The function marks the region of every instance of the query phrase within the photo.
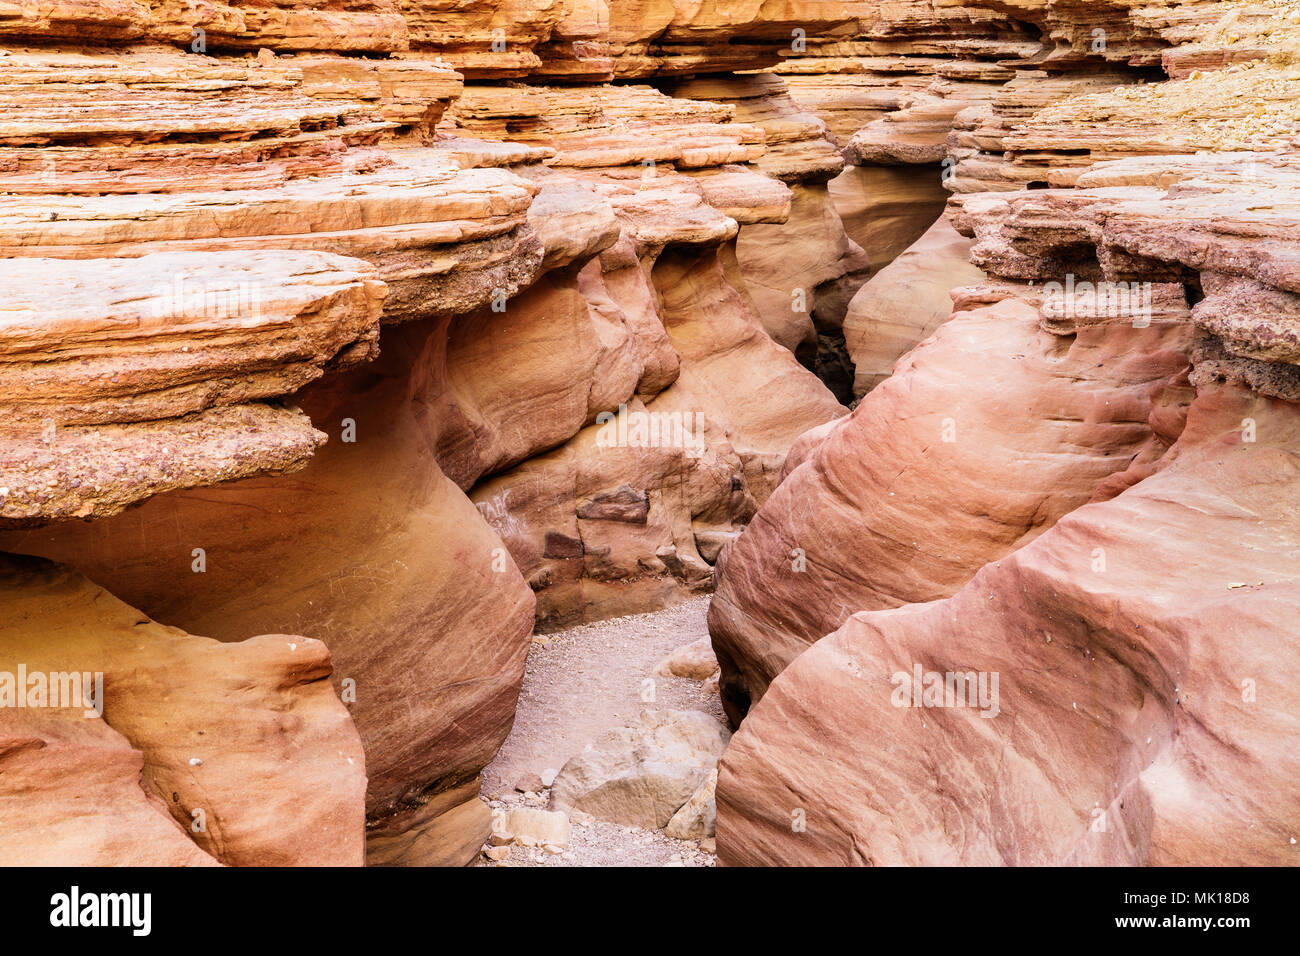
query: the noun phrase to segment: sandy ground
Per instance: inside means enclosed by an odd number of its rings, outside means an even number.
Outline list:
[[[699,710],[724,719],[717,696],[703,692],[701,682],[655,675],[656,665],[675,648],[707,636],[707,597],[659,612],[602,621],[547,635],[532,644],[513,729],[494,761],[483,771],[483,793],[493,808],[546,805],[546,792],[531,798],[514,789],[523,776],[556,770],[602,732],[622,725],[645,709]],[[504,866],[710,866],[715,858],[695,841],[677,841],[655,831],[597,821],[572,827],[570,848],[555,856],[541,849],[513,847]],[[477,865],[498,865],[481,857]]]

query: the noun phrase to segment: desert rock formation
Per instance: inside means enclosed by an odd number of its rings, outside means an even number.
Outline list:
[[[251,634],[300,633],[329,647],[335,690],[362,737],[366,800],[348,790],[353,825],[365,817],[371,863],[466,862],[489,826],[476,777],[509,731],[531,629],[677,602],[712,588],[712,562],[774,488],[796,436],[845,412],[817,376],[766,333],[736,249],[742,228],[779,227],[795,214],[797,183],[837,173],[842,161],[814,120],[794,138],[822,143],[763,166],[789,137],[745,115],[737,100],[663,91],[641,80],[757,68],[773,65],[792,29],[833,30],[853,19],[806,3],[736,15],[667,2],[611,13],[606,4],[365,2],[334,5],[235,2],[195,5],[127,0],[110,4],[57,3],[0,10],[5,118],[0,127],[0,272],[8,295],[0,331],[0,548],[65,563],[155,619],[238,646]],[[142,862],[271,862],[287,849],[230,853],[198,840],[131,856]],[[832,218],[803,242],[826,243],[827,281],[848,275],[850,242]]]
[[[0,3],[0,673],[103,673],[103,716],[0,707],[0,830],[8,862],[430,865],[468,863],[493,827],[479,777],[509,734],[532,636],[578,623],[665,608],[716,590],[710,617],[722,704],[739,728],[712,776],[724,731],[654,809],[652,824],[700,840],[714,828],[723,862],[1202,862],[1219,855],[1281,862],[1273,841],[1295,806],[1282,742],[1295,697],[1259,672],[1262,654],[1284,678],[1292,402],[1300,400],[1295,254],[1300,10],[1292,0],[862,2],[639,0],[253,0]],[[913,663],[1002,671],[1002,720],[944,720],[919,728],[866,687]],[[948,783],[886,755],[934,742],[957,757]],[[1216,700],[1228,678],[1258,682],[1257,710]],[[1143,554],[1159,546],[1160,564],[1194,568],[1186,581],[1153,581]],[[790,802],[809,811],[806,840],[789,832]],[[1087,822],[1100,807],[1112,838],[1088,842]],[[1262,796],[1234,791],[1233,774],[1261,780]],[[579,805],[579,785],[560,777],[557,799]]]
[[[719,860],[732,864],[1233,864],[1293,862],[1297,796],[1285,744],[1297,701],[1275,678],[1289,671],[1285,618],[1296,595],[1288,489],[1293,469],[1297,362],[1289,320],[1297,288],[1292,218],[1297,137],[1294,4],[1201,3],[1161,5],[986,4],[1041,32],[1038,51],[962,47],[1010,72],[976,71],[954,60],[938,69],[1000,84],[940,118],[941,83],[853,135],[850,161],[946,164],[953,232],[942,225],[860,290],[845,325],[864,397],[852,417],[797,442],[783,483],[720,562],[720,585],[709,616],[729,715],[742,723],[721,763],[717,791]],[[948,286],[955,313],[934,329],[934,299],[919,290]],[[911,329],[919,343],[889,369]],[[963,236],[978,276],[959,260]],[[898,305],[900,287],[918,290],[914,302]]]

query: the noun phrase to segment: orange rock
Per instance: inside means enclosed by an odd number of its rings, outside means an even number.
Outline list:
[[[6,557],[0,563],[0,662],[0,801],[1,861],[8,865],[323,865],[361,865],[364,857],[365,768],[360,739],[330,683],[331,657],[319,640],[271,634],[227,645],[161,626],[75,573],[47,562]],[[17,709],[13,691],[26,695],[27,708]],[[50,674],[47,696],[34,696]],[[17,685],[19,668],[27,674],[27,687]]]
[[[229,641],[260,631],[305,632],[327,642],[334,658],[335,677],[362,735],[370,777],[367,805],[372,823],[392,827],[402,813],[427,823],[420,809],[479,772],[509,731],[532,626],[533,599],[500,541],[433,458],[437,421],[418,391],[438,322],[394,327],[386,334],[379,363],[324,379],[300,395],[301,406],[333,437],[308,467],[292,480],[270,479],[228,483],[214,490],[158,496],[129,512],[90,524],[63,524],[5,538],[4,549],[63,557],[155,617]],[[205,571],[193,572],[191,552],[205,548]]]

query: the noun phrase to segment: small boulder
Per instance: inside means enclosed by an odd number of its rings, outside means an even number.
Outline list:
[[[609,731],[564,765],[551,788],[550,806],[553,810],[582,811],[602,820],[649,829],[663,828],[708,779],[731,735],[724,726],[711,716],[699,711],[644,711],[634,725]]]
[[[715,793],[718,776],[717,770],[713,769],[695,793],[674,815],[665,828],[666,835],[679,840],[701,840],[715,835],[716,811]]]
[[[512,835],[515,842],[525,846],[538,846],[551,845],[562,848],[569,846],[570,830],[568,817],[564,812],[526,808],[517,808],[507,811],[505,822],[505,830]]]
[[[514,786],[515,790],[522,793],[536,792],[541,792],[545,787],[541,777],[535,773],[526,773],[517,780]]]
[[[655,671],[661,676],[675,676],[703,682],[720,669],[714,652],[710,638],[706,637],[676,649],[660,662]]]

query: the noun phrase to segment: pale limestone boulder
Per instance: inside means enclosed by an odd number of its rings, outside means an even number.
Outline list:
[[[525,846],[553,846],[563,848],[568,846],[570,839],[569,817],[564,812],[529,808],[513,808],[505,812],[500,831],[515,843]]]
[[[716,769],[710,771],[705,781],[696,792],[674,815],[665,828],[666,835],[676,839],[690,839],[699,840],[714,836],[716,823],[716,789],[718,774]]]
[[[706,637],[689,644],[679,647],[661,661],[655,672],[662,676],[673,676],[700,681],[707,679],[719,668],[712,646],[711,639]]]
[[[663,828],[705,782],[730,738],[730,732],[711,716],[695,711],[646,711],[633,725],[612,730],[589,745],[562,768],[551,789],[550,806],[557,810],[579,810],[607,821],[652,829]]]

